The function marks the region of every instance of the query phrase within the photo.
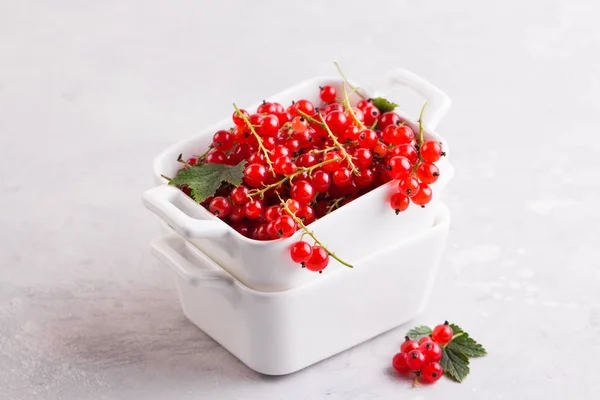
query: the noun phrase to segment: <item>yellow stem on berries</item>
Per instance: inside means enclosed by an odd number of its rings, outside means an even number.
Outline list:
[[[358,119],[353,110],[348,97],[345,84],[342,84],[343,91],[344,97],[344,105],[349,112],[356,123],[361,130],[367,129],[366,128],[366,126]]]
[[[325,120],[321,114],[319,115],[329,136],[342,154],[344,159],[347,161],[352,170],[355,175],[360,175],[358,168],[353,164],[352,157],[346,150],[343,146],[337,139],[337,138],[330,129],[325,122]]]
[[[336,67],[340,75],[344,80],[347,85],[358,95],[363,99],[365,99],[365,96],[361,94],[358,90],[358,89],[351,85],[346,77],[342,71],[340,67],[337,62],[333,62]]]
[[[317,124],[323,127],[325,126],[325,124],[312,117],[300,110],[296,110],[299,114],[310,122],[316,123]]]
[[[321,247],[333,258],[339,262],[346,267],[353,268],[353,266],[347,262],[339,258],[336,254],[332,252],[320,241],[315,237],[314,233],[307,228],[304,224],[302,220],[293,213],[291,211],[284,200],[278,195],[282,208],[287,212],[304,231],[304,233],[308,235],[313,239],[315,243]]]
[[[327,210],[326,214],[328,214],[340,207],[340,203],[344,200],[345,200],[345,197],[340,197],[332,202],[327,208]]]
[[[419,145],[421,146],[423,143],[423,128],[422,121],[425,109],[427,105],[427,102],[424,104],[420,113],[420,116],[418,121],[419,125]]]
[[[273,168],[273,164],[269,156],[269,152],[264,146],[260,137],[249,120],[239,109],[235,103],[233,105],[236,111],[236,115],[242,118],[256,139],[258,143],[259,148],[263,153],[265,157],[265,160],[269,166],[270,171],[272,172],[273,176],[277,176]]]

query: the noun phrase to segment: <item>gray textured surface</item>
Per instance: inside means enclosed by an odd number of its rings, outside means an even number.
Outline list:
[[[256,2],[60,1],[2,0],[0,6],[0,399],[377,399],[381,398],[440,399],[599,398],[600,392],[596,370],[600,347],[599,201],[600,31],[596,21],[600,6],[594,1],[387,1],[376,7],[366,2],[325,2]],[[183,318],[169,274],[148,254],[148,242],[159,233],[155,219],[141,207],[140,193],[151,184],[149,165],[153,156],[165,146],[230,113],[231,101],[248,104],[315,74],[334,73],[330,61],[339,60],[351,77],[363,82],[392,67],[405,66],[437,84],[451,95],[455,105],[439,129],[451,143],[457,175],[445,197],[454,217],[449,245],[429,308],[416,324],[451,319],[462,325],[487,346],[491,356],[472,362],[472,375],[461,386],[445,380],[434,387],[416,389],[389,374],[388,365],[406,326],[289,377],[269,378],[254,374]]]

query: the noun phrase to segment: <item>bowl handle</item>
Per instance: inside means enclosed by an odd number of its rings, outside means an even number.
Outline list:
[[[143,195],[143,201],[145,206],[165,221],[178,233],[182,236],[189,239],[199,239],[223,237],[227,235],[229,229],[225,224],[220,221],[214,221],[198,219],[192,217],[185,213],[177,204],[181,204],[183,200],[190,200],[182,197],[186,195],[178,189],[174,187],[165,185],[161,185],[147,191]],[[179,198],[180,202],[176,202]]]
[[[423,125],[431,130],[435,130],[436,126],[448,111],[451,105],[451,100],[446,94],[426,80],[407,70],[399,68],[390,71],[386,74],[385,85],[388,93],[396,88],[396,86],[402,86],[410,88],[422,95],[427,100],[427,107],[423,116]]]
[[[230,275],[221,269],[212,269],[200,267],[203,265],[215,265],[213,261],[199,251],[191,249],[186,240],[177,235],[171,234],[153,241],[151,249],[153,254],[160,260],[168,266],[180,277],[193,286],[208,286],[223,289],[229,289],[235,284],[235,279]]]

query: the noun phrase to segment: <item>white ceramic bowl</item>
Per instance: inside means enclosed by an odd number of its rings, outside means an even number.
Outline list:
[[[190,241],[245,285],[259,291],[281,291],[302,285],[321,276],[303,269],[291,261],[289,254],[289,246],[301,236],[301,230],[290,238],[273,241],[257,241],[244,237],[176,188],[168,186],[167,181],[160,176],[174,176],[181,165],[176,161],[178,154],[183,154],[184,159],[203,151],[210,143],[216,130],[229,128],[232,124],[231,119],[227,119],[204,130],[195,137],[176,143],[157,156],[154,162],[154,175],[157,186],[145,192],[143,197],[145,205],[174,229],[177,233]],[[394,90],[401,86],[406,86],[422,94],[429,101],[423,120],[426,138],[441,141],[447,155],[438,162],[441,177],[432,187],[434,194],[433,202],[423,209],[414,205],[396,217],[388,205],[389,197],[397,186],[393,181],[374,190],[313,223],[309,227],[322,242],[343,259],[359,268],[362,259],[405,238],[423,231],[431,226],[435,217],[435,207],[442,191],[453,175],[453,168],[449,161],[448,144],[433,129],[450,107],[450,100],[446,95],[424,80],[405,70],[398,69],[388,74],[384,90],[372,92],[373,96]],[[343,81],[338,78],[314,78],[273,96],[269,100],[287,104],[304,97],[318,104],[318,87],[329,83],[340,89]],[[331,259],[330,265],[325,269],[324,274],[332,273],[341,268],[348,268]],[[400,110],[396,110],[417,133],[419,125]],[[350,99],[354,105],[360,97],[351,92]],[[257,105],[247,108],[256,109]]]
[[[266,293],[253,290],[242,284],[195,247],[178,235],[168,235],[153,243],[153,253],[176,273],[176,283],[184,314],[196,325],[253,370],[270,375],[282,375],[292,373],[347,349],[411,320],[420,314],[426,306],[435,281],[436,271],[444,249],[450,222],[450,213],[442,203],[435,206],[435,217],[432,226],[420,233],[405,239],[364,259],[361,267],[354,270],[338,270],[302,287],[278,293]],[[420,277],[405,285],[406,278],[417,271]]]

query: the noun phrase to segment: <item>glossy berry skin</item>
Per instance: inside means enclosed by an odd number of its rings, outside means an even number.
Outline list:
[[[302,204],[298,210],[295,215],[302,220],[305,225],[309,225],[310,223],[314,222],[315,218],[315,213],[314,209],[310,206],[306,204]]]
[[[209,209],[211,213],[220,218],[223,218],[230,214],[231,208],[231,203],[226,198],[221,196],[217,196],[212,199],[209,205]]]
[[[225,164],[227,157],[223,152],[219,151],[212,151],[207,155],[205,159],[205,163],[221,164]]]
[[[418,193],[420,187],[419,182],[416,178],[412,177],[409,177],[404,179],[399,182],[398,187],[399,191],[403,193],[408,197],[412,197]]]
[[[364,115],[362,111],[360,109],[356,108],[352,108],[352,113],[348,110],[344,111],[344,113],[346,117],[349,122],[349,124],[357,124],[356,120],[361,121],[359,122],[364,123]],[[351,116],[353,112],[354,116]]]
[[[443,324],[437,325],[433,330],[432,335],[432,339],[436,342],[440,344],[446,344],[452,340],[453,334],[453,330],[449,325],[447,321]]]
[[[358,126],[354,125],[350,125],[344,132],[344,134],[340,137],[340,141],[343,142],[350,142],[358,140],[361,130]]]
[[[389,126],[393,126],[398,125],[401,121],[401,119],[399,115],[392,111],[390,111],[383,114],[379,117],[379,120],[378,125],[379,129],[384,129]]]
[[[388,153],[388,147],[385,143],[381,142],[379,142],[374,146],[373,151],[374,155],[378,158],[385,158]]]
[[[308,124],[307,120],[303,117],[296,117],[292,120],[291,125],[292,129],[296,132],[301,133],[305,132],[308,128]]]
[[[372,130],[370,129],[366,129],[362,131],[361,131],[359,135],[358,140],[359,147],[364,148],[370,149],[372,148],[377,144],[378,138],[377,134]]]
[[[396,156],[388,160],[387,167],[388,172],[389,176],[393,179],[403,179],[409,176],[412,171],[412,165],[409,160],[405,157],[401,156]]]
[[[253,153],[248,159],[248,164],[258,164],[266,166],[267,164],[266,160],[263,153]]]
[[[372,164],[373,158],[372,152],[368,149],[364,148],[358,148],[353,154],[354,164],[359,168],[366,168],[370,166]]]
[[[407,353],[413,350],[419,349],[419,345],[415,340],[411,340],[408,336],[406,336],[404,341],[401,346],[400,349],[402,353]]]
[[[397,215],[401,212],[406,210],[409,206],[410,205],[410,201],[408,197],[402,193],[397,193],[393,194],[390,199],[390,205]]]
[[[249,201],[248,192],[249,194],[249,189],[243,185],[233,188],[230,194],[231,198],[234,203],[239,205],[243,205]]]
[[[322,170],[319,170],[313,173],[311,183],[313,187],[317,192],[322,193],[327,192],[331,186],[332,179],[330,174]]]
[[[291,160],[289,156],[284,156],[276,159],[273,165],[273,169],[274,169],[276,173],[284,175],[290,175],[296,172],[297,168],[295,164]]]
[[[379,110],[373,105],[371,104],[367,106],[362,110],[365,118],[364,124],[369,127],[373,125],[375,121],[377,121],[380,114]]]
[[[341,155],[338,152],[333,151],[325,153],[323,160],[324,161],[328,161],[333,159],[337,159],[337,161],[333,161],[323,165],[322,167],[325,171],[329,172],[333,172],[340,168],[341,167],[342,159]]]
[[[266,136],[268,137],[276,135],[279,129],[279,119],[274,115],[268,115],[263,118],[259,131],[262,136]]]
[[[417,171],[417,176],[421,182],[427,184],[431,184],[437,181],[439,176],[439,169],[435,164],[427,162],[423,162],[418,166]]]
[[[296,110],[300,111],[307,115],[311,116],[314,114],[315,108],[311,101],[304,99],[302,99],[298,101],[294,104],[295,111]]]
[[[236,204],[232,204],[231,210],[229,214],[229,218],[233,223],[242,221],[245,217],[244,207],[240,205]]]
[[[419,371],[425,362],[425,357],[423,354],[420,350],[414,349],[416,350],[411,350],[410,352],[406,353],[406,363],[408,367],[411,371]]]
[[[317,164],[318,160],[314,155],[307,153],[301,155],[297,157],[296,163],[299,167],[308,168],[313,166]]]
[[[273,114],[277,113],[277,107],[274,103],[266,102],[262,101],[264,102],[257,108],[257,113],[260,114]]]
[[[297,213],[301,206],[301,204],[297,201],[293,199],[289,199],[287,200],[286,201],[286,206],[289,210],[291,213],[295,215]]]
[[[319,95],[321,100],[326,103],[331,103],[335,101],[337,93],[335,88],[334,87],[329,85],[326,85],[322,87],[321,86]]]
[[[419,190],[411,199],[413,203],[422,207],[423,207],[431,201],[432,197],[432,191],[430,187],[426,184],[421,182]]]
[[[410,370],[406,363],[406,354],[403,352],[399,352],[401,353],[398,353],[394,356],[392,361],[392,365],[395,370],[400,373],[408,373],[411,371]]]
[[[244,181],[247,185],[251,187],[256,188],[260,187],[264,185],[267,179],[267,169],[264,165],[255,163],[247,166],[244,171]]]
[[[437,362],[429,362],[424,365],[421,370],[421,377],[424,382],[429,383],[433,383],[439,380],[443,375],[443,369],[441,365]]]
[[[354,176],[354,180],[359,187],[366,187],[370,186],[373,182],[375,177],[374,173],[371,169],[365,168],[366,169],[361,169],[359,170],[359,174]]]
[[[334,184],[341,188],[346,187],[352,184],[352,174],[347,168],[343,167],[335,171],[332,175],[333,180]]]
[[[262,125],[262,122],[264,118],[264,116],[260,114],[257,113],[255,114],[250,115],[249,120],[251,125],[255,126],[259,126]]]
[[[234,111],[232,118],[233,121],[236,126],[245,126],[245,122],[243,118],[239,115],[237,111]],[[246,117],[247,118],[249,117],[249,113],[246,110],[240,109],[240,113]]]
[[[265,218],[268,223],[277,219],[284,214],[281,207],[277,205],[274,205],[269,207],[265,210]]]
[[[437,162],[441,157],[445,153],[443,153],[441,144],[439,142],[432,140],[428,140],[423,143],[420,153],[424,161],[432,163]]]
[[[323,115],[326,116],[331,113],[335,111],[338,111],[343,112],[345,108],[344,107],[344,106],[339,103],[331,103],[333,104],[329,104],[324,110]]]
[[[186,163],[191,166],[196,165],[198,163],[198,159],[196,158],[191,158],[187,160]]]
[[[325,122],[331,131],[336,135],[341,135],[345,131],[349,124],[348,120],[343,111],[334,111],[330,113],[325,117]]]
[[[252,235],[252,238],[256,240],[265,241],[269,239],[269,237],[267,231],[267,226],[266,222],[261,224],[257,225]]]
[[[425,342],[421,344],[419,349],[425,357],[426,361],[431,362],[437,362],[441,360],[442,356],[442,349],[440,345],[432,340]]]
[[[429,341],[432,341],[432,338],[429,336],[425,336],[421,338],[420,339],[418,343],[420,344],[418,345],[420,345]]]
[[[276,232],[277,237],[282,238],[286,238],[292,236],[296,232],[297,228],[295,221],[291,216],[287,215],[283,215],[274,221],[274,228]]]
[[[270,156],[274,159],[290,155],[290,151],[286,146],[280,145],[276,145],[273,149]]]
[[[214,134],[213,139],[213,145],[217,150],[225,152],[230,150],[233,146],[235,142],[233,135],[229,131],[223,130],[219,130]]]
[[[415,147],[410,144],[402,144],[394,147],[388,154],[389,157],[400,156],[406,157],[413,164],[418,161],[418,153]]]
[[[250,219],[257,219],[263,216],[264,206],[262,202],[260,201],[255,200],[251,200],[244,205],[244,212],[247,218]]]
[[[295,243],[291,246],[290,253],[291,258],[294,263],[303,263],[309,260],[312,254],[312,246],[306,242],[300,241]]]
[[[316,245],[313,247],[311,256],[308,261],[306,261],[304,265],[308,270],[316,272],[320,272],[327,267],[329,260],[329,255],[325,249],[320,246]]]
[[[300,181],[293,184],[290,193],[292,198],[302,204],[306,204],[311,202],[315,198],[316,192],[312,185],[305,181]]]
[[[361,99],[357,104],[357,108],[358,108],[363,111],[367,106],[372,105],[372,100],[370,99]]]

